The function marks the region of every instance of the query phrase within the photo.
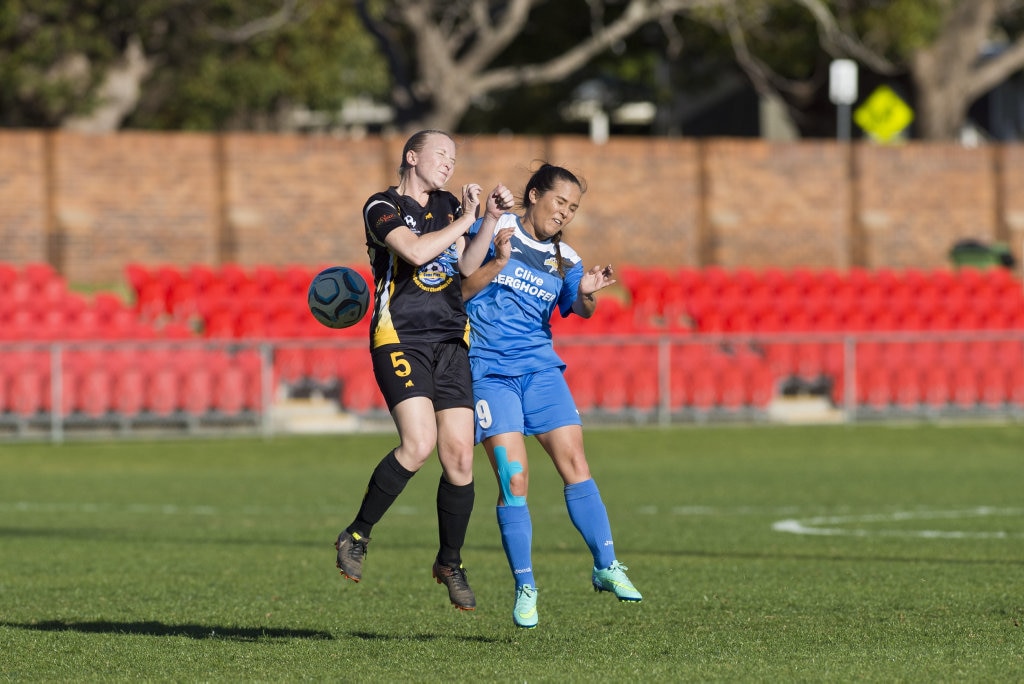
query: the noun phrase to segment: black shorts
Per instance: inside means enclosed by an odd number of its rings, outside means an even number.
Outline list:
[[[390,411],[402,401],[411,397],[424,396],[433,401],[435,411],[458,407],[473,408],[472,380],[467,348],[461,339],[447,342],[431,343],[404,343],[385,345],[371,351],[372,362],[375,378]]]

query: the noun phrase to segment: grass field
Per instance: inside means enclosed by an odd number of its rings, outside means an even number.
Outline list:
[[[531,501],[541,626],[523,633],[511,623],[512,584],[492,509],[497,486],[480,452],[477,474],[477,503],[464,556],[479,607],[474,613],[458,613],[429,575],[437,538],[433,500],[439,469],[435,458],[413,481],[374,533],[360,585],[341,579],[334,567],[333,539],[353,515],[372,467],[394,443],[389,435],[141,442],[0,445],[0,678],[7,680],[289,681],[299,679],[369,681],[1020,681],[1024,678],[1024,425],[593,429],[587,432],[589,459],[611,517],[619,557],[645,598],[640,605],[621,604],[589,587],[590,556],[565,513],[558,476],[534,449]]]

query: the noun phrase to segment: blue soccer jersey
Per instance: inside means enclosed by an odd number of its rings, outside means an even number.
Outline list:
[[[556,306],[563,317],[570,315],[583,273],[582,261],[576,252],[563,242],[558,253],[552,241],[536,241],[523,228],[516,214],[506,213],[498,219],[495,231],[508,226],[516,226],[512,237],[510,259],[501,272],[481,291],[465,303],[470,319],[470,356],[474,361],[474,373],[484,363],[488,374],[514,376],[564,364],[553,349],[550,320]],[[565,276],[559,274],[556,258],[559,252],[563,261]],[[478,220],[469,231],[472,236],[478,232],[482,221]],[[487,259],[493,258],[493,244]]]

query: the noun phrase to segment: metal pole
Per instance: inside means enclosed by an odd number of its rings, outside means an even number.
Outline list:
[[[851,137],[851,105],[846,103],[842,103],[837,106],[837,139],[843,142],[848,142]]]

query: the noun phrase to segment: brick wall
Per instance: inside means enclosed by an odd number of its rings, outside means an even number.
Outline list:
[[[47,186],[47,151],[46,139],[41,133],[0,131],[0,242],[2,253],[0,260],[15,263],[47,260],[47,235],[49,190]]]
[[[520,194],[530,171],[542,160],[566,165],[587,181],[588,191],[565,239],[591,263],[748,267],[943,266],[953,242],[966,237],[1009,242],[1019,259],[1024,230],[1024,146],[966,148],[951,144],[917,143],[888,147],[820,141],[773,143],[758,140],[614,138],[603,146],[577,136],[535,137],[478,136],[459,139],[458,165],[450,189],[457,194],[463,182],[479,182],[487,191],[500,180]],[[288,264],[363,263],[366,258],[360,211],[366,196],[395,182],[403,138],[373,137],[360,140],[262,134],[124,133],[100,137],[69,132],[5,131],[0,132],[0,233],[6,262],[51,261],[72,284],[104,285],[123,280],[125,263]]]
[[[956,146],[923,143],[912,146],[861,148],[857,156],[858,219],[863,231],[867,263],[906,267],[923,263],[931,265],[942,264],[952,244],[963,237],[975,237],[989,241],[996,237],[998,223],[996,202],[998,181],[995,175],[993,148],[966,150]]]
[[[120,135],[98,137],[60,133],[53,136],[54,158],[52,187],[55,225],[50,227],[61,245],[57,265],[70,283],[101,282],[120,279],[124,264],[133,261],[163,261],[183,263],[208,263],[217,256],[214,247],[219,214],[218,169],[214,155],[215,139],[207,135],[125,133]]]

